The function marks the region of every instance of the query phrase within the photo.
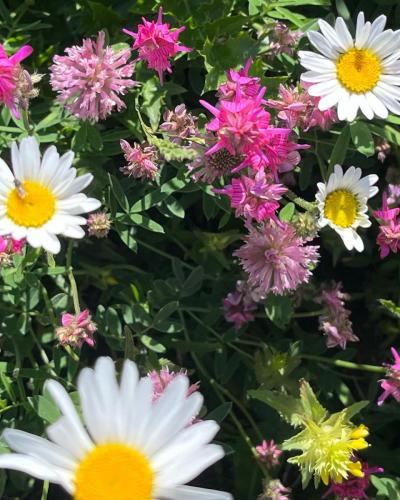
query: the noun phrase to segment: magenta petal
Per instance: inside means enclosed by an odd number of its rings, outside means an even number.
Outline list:
[[[33,48],[29,45],[26,45],[22,47],[8,59],[14,63],[18,63],[30,56],[33,52]]]

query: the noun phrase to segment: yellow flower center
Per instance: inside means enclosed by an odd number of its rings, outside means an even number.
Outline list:
[[[356,196],[351,192],[343,189],[339,189],[332,192],[326,197],[324,209],[324,216],[339,227],[346,228],[351,227],[357,216],[358,202]]]
[[[18,187],[16,187],[9,193],[7,201],[7,215],[14,223],[20,226],[37,228],[42,226],[51,219],[55,212],[56,198],[50,190],[39,182],[33,181],[25,181]]]
[[[366,49],[358,49],[352,48],[340,56],[336,62],[336,71],[339,82],[348,90],[355,93],[365,93],[373,89],[379,81],[382,71],[380,59],[371,51]]]
[[[123,444],[109,443],[96,446],[80,463],[77,470],[75,480],[75,491],[74,500],[151,500],[153,488],[153,472],[147,458],[139,452]]]

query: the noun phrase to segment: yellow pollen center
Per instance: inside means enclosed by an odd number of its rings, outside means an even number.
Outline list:
[[[7,215],[14,223],[20,226],[37,228],[42,226],[51,219],[55,212],[56,198],[50,190],[39,182],[33,181],[24,181],[20,186],[15,188],[9,193],[7,201]]]
[[[74,500],[151,500],[153,488],[153,472],[147,458],[138,451],[123,444],[108,443],[99,445],[86,455],[79,465],[75,477],[75,491]]]
[[[325,199],[324,213],[325,217],[335,224],[337,226],[343,228],[351,227],[356,219],[357,215],[358,204],[356,196],[349,191],[340,189],[330,193]]]
[[[336,62],[336,71],[339,82],[348,90],[355,93],[365,93],[373,89],[379,81],[382,71],[380,59],[370,50],[352,48],[340,56]]]

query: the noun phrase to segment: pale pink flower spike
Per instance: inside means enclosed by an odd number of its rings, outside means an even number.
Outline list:
[[[119,96],[125,95],[129,88],[136,86],[137,82],[131,79],[134,69],[134,62],[127,62],[132,52],[127,48],[115,52],[110,46],[104,46],[105,40],[105,33],[100,31],[96,40],[84,39],[81,46],[75,46],[64,49],[67,55],[63,56],[58,55],[54,56],[54,63],[51,67],[50,81],[53,89],[59,94],[58,99],[71,113],[84,120],[98,121],[100,119],[105,119],[115,108],[119,111],[126,107],[124,103]]]

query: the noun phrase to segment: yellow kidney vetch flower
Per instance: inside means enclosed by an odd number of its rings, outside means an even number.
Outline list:
[[[316,484],[321,479],[326,486],[331,482],[340,483],[351,475],[358,477],[363,477],[361,462],[356,457],[355,452],[365,449],[369,446],[365,439],[369,433],[368,428],[363,424],[357,427],[351,424],[347,419],[345,411],[335,414],[320,423],[310,420],[304,421],[304,429],[298,434],[284,443],[284,449],[300,449],[303,453],[287,460],[291,463],[297,464],[303,472],[303,478],[313,474]]]

